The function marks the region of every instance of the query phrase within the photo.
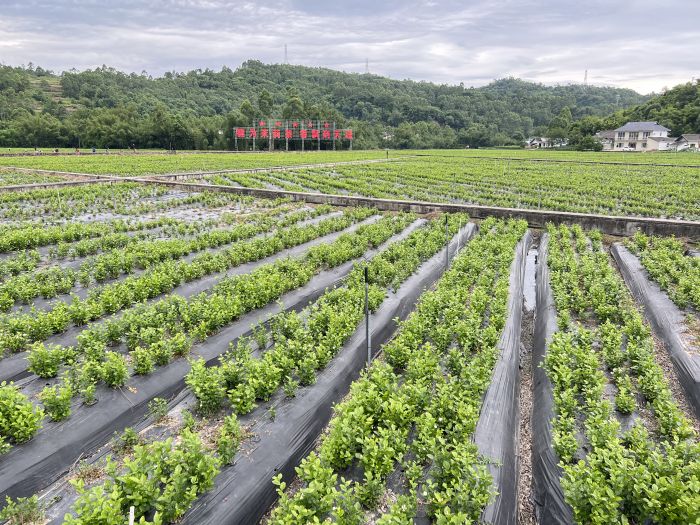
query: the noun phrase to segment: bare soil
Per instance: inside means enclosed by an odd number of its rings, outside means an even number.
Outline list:
[[[533,404],[533,387],[532,354],[534,331],[534,311],[524,309],[523,312],[520,353],[520,376],[519,419],[518,460],[519,470],[518,493],[518,525],[536,525],[535,512],[533,500],[532,453],[532,428],[531,419]]]
[[[654,334],[652,336],[654,341],[655,355],[655,359],[662,369],[665,377],[668,380],[670,389],[674,400],[684,415],[689,421],[695,430],[696,434],[700,435],[700,420],[698,420],[687,399],[685,391],[681,385],[672,361],[667,349],[661,340]]]

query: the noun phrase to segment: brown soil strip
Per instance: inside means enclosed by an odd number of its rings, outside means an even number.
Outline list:
[[[654,356],[655,360],[663,370],[664,377],[667,379],[674,400],[684,415],[689,421],[699,436],[700,434],[700,423],[687,399],[686,394],[677,376],[676,370],[666,347],[661,339],[660,339],[652,329],[651,334],[654,344]],[[608,251],[610,258],[610,263],[616,274],[625,284],[625,288],[629,295],[629,299],[632,303],[633,307],[644,314],[644,308],[633,298],[631,293],[614,258]],[[640,409],[640,413],[645,421],[647,428],[658,427],[658,422],[654,425],[650,425],[649,416]],[[648,319],[645,315],[645,323],[649,323]]]
[[[684,415],[689,421],[695,430],[696,434],[700,435],[700,420],[698,420],[687,399],[685,391],[678,380],[677,373],[667,349],[661,340],[654,334],[652,334],[655,351],[654,356],[656,361],[662,369],[665,377],[668,380],[670,389],[674,400]]]
[[[518,458],[519,471],[518,492],[518,525],[535,525],[536,521],[533,500],[532,455],[532,429],[531,418],[533,407],[533,387],[532,354],[534,331],[534,311],[529,311],[523,307],[522,329],[521,333],[520,362],[521,369],[520,373],[519,420]]]

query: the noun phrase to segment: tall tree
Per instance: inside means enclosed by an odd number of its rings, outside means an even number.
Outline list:
[[[303,102],[298,94],[295,94],[289,97],[283,109],[283,118],[288,119],[298,119],[304,117],[304,106]]]
[[[260,116],[265,117],[269,117],[273,116],[274,101],[272,95],[265,89],[263,89],[260,94],[258,98],[258,107],[260,112]]]
[[[240,106],[240,113],[247,119],[247,123],[251,123],[256,117],[256,111],[249,99],[245,99]]]

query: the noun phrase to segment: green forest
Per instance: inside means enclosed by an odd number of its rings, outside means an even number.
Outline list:
[[[79,147],[115,148],[232,149],[232,129],[259,117],[328,119],[355,130],[355,148],[435,148],[519,145],[530,135],[554,135],[570,138],[575,145],[581,137],[632,116],[660,121],[673,129],[674,133],[698,131],[698,85],[681,86],[659,97],[649,99],[631,90],[580,85],[548,86],[507,77],[479,88],[391,79],[369,74],[352,74],[326,69],[287,65],[267,65],[251,59],[235,70],[225,67],[221,71],[195,70],[184,73],[168,73],[156,79],[145,72],[127,74],[105,66],[93,70],[64,72],[58,75],[31,64],[25,67],[0,66],[0,147]],[[681,99],[686,105],[678,110]]]
[[[662,94],[651,98],[645,102],[616,112],[606,117],[590,115],[575,121],[570,119],[568,123],[561,124],[562,118],[553,119],[548,130],[550,136],[564,136],[568,138],[570,145],[579,149],[587,149],[592,143],[591,135],[598,131],[605,129],[614,129],[629,121],[655,121],[669,128],[671,136],[677,137],[685,133],[700,133],[700,80],[681,84]]]

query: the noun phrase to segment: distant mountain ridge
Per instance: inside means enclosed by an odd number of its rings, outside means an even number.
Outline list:
[[[67,146],[77,144],[118,147],[133,143],[141,147],[226,147],[232,126],[250,121],[251,116],[330,118],[358,130],[358,147],[438,147],[518,143],[530,135],[543,133],[554,117],[568,106],[574,120],[589,116],[601,117],[646,102],[648,98],[628,89],[578,85],[550,86],[509,78],[498,80],[479,88],[391,79],[369,74],[346,73],[329,69],[277,64],[269,65],[251,59],[235,70],[225,67],[221,71],[195,70],[185,73],[167,73],[158,79],[143,74],[128,74],[106,67],[81,72],[73,71],[56,75],[40,68],[14,68],[0,65],[0,146]]]

